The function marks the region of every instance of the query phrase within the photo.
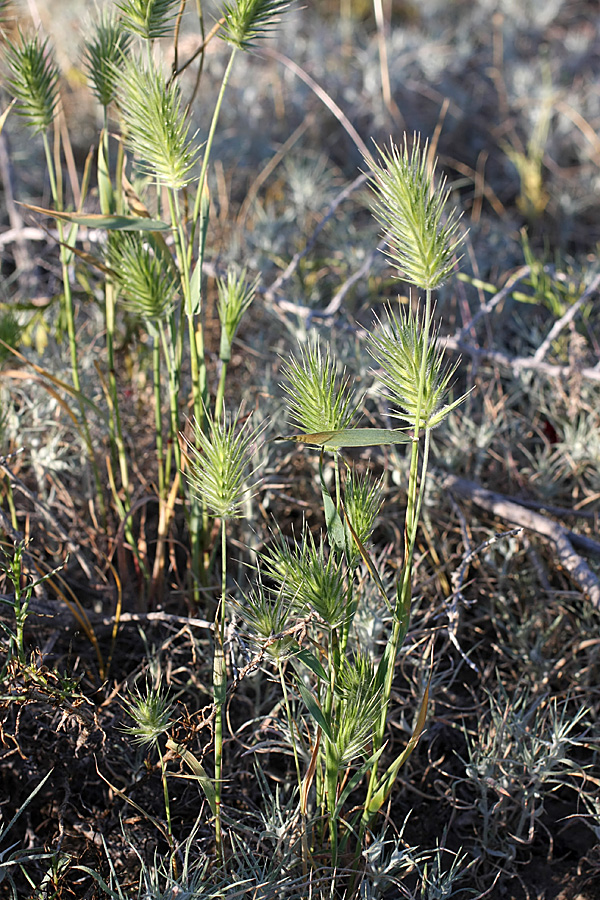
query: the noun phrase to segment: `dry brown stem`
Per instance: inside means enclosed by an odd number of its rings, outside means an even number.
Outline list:
[[[550,539],[555,547],[559,563],[591,602],[595,608],[600,609],[600,582],[587,563],[574,549],[573,542],[578,537],[559,523],[551,520],[542,514],[526,508],[514,500],[503,495],[484,488],[474,482],[446,473],[442,479],[442,487],[469,499],[477,505],[487,510],[500,519],[520,526]],[[600,543],[595,547],[600,553]]]

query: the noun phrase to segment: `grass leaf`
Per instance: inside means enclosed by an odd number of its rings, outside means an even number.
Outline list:
[[[381,808],[393,786],[400,769],[412,753],[420,737],[425,725],[429,695],[430,679],[425,690],[413,732],[404,750],[388,768],[379,781],[366,812],[371,816],[377,813]]]
[[[144,232],[163,231],[169,231],[171,226],[162,221],[144,217],[121,215],[111,215],[76,213],[60,212],[24,203],[20,203],[26,208],[37,213],[85,227],[121,231],[140,231]]]
[[[273,439],[280,441],[289,440],[298,443],[320,446],[327,450],[336,450],[347,447],[357,447],[380,446],[391,444],[409,443],[412,439],[411,435],[406,433],[405,429],[353,428],[345,428],[335,431],[327,431],[309,434],[296,434],[279,436]]]
[[[334,739],[330,725],[326,717],[315,698],[305,686],[299,677],[296,677],[297,685],[303,700],[311,716],[320,727],[328,739],[332,742]]]

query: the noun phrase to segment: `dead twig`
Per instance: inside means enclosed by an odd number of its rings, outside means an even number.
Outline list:
[[[512,357],[503,352],[479,347],[453,337],[437,338],[441,347],[459,352],[467,355],[478,362],[485,360],[510,370],[517,374],[522,371],[534,370],[550,378],[558,378],[562,380],[567,380],[575,374],[584,379],[595,382],[600,382],[600,363],[593,367],[587,367],[581,368],[568,365],[554,365],[541,360],[536,360],[534,356],[522,357]]]
[[[573,545],[578,536],[557,522],[551,520],[540,514],[524,507],[514,500],[503,495],[486,489],[474,482],[446,473],[441,479],[441,486],[471,500],[475,504],[487,510],[500,519],[513,523],[550,539],[555,547],[559,563],[587,597],[596,609],[600,609],[600,582],[587,563],[575,550]],[[600,543],[595,547],[600,553]]]
[[[541,362],[549,350],[553,341],[557,338],[560,333],[575,317],[582,305],[588,301],[593,294],[597,291],[600,284],[600,273],[598,273],[591,283],[582,293],[578,300],[569,307],[562,317],[557,320],[544,340],[540,345],[532,357],[535,362]]]

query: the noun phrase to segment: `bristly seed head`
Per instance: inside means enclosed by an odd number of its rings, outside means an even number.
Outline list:
[[[42,42],[38,34],[28,39],[21,34],[19,44],[6,43],[5,61],[8,72],[6,87],[17,100],[16,110],[34,130],[35,134],[44,132],[52,125],[59,100],[59,71],[49,51],[47,39]]]
[[[256,41],[268,36],[279,22],[281,13],[288,9],[290,5],[289,0],[226,0],[222,8],[222,14],[225,20],[221,35],[223,39],[238,49],[246,50],[255,45]]]
[[[190,124],[181,108],[182,98],[180,86],[177,82],[166,83],[162,73],[154,64],[131,56],[123,65],[119,78],[118,100],[125,126],[125,142],[134,154],[141,169],[157,182],[175,191],[181,189],[194,180],[194,172],[199,150],[193,139],[188,137]]]
[[[239,413],[236,418],[226,415],[216,421],[207,416],[204,428],[194,421],[192,439],[182,438],[185,443],[185,454],[188,466],[185,474],[192,490],[206,505],[211,515],[224,519],[239,518],[244,504],[259,482],[248,483],[248,479],[254,475],[256,470],[250,470],[250,464],[253,454],[253,446],[265,427],[261,426],[253,429],[249,417],[239,428]]]
[[[439,424],[449,412],[461,403],[464,397],[449,404],[443,405],[458,363],[450,366],[444,365],[444,353],[437,343],[431,326],[427,329],[430,339],[425,350],[425,328],[418,315],[409,310],[396,317],[392,309],[388,306],[387,321],[375,334],[368,336],[368,351],[381,368],[379,376],[387,390],[389,399],[399,407],[398,417],[402,418],[415,428],[432,428]],[[419,396],[421,396],[420,419],[417,427]]]
[[[251,282],[247,282],[247,272],[245,268],[238,274],[233,267],[228,267],[227,279],[218,279],[217,283],[218,291],[218,303],[217,308],[221,326],[221,333],[219,357],[222,362],[229,362],[231,357],[232,344],[241,321],[254,299],[259,280],[259,275]]]
[[[405,280],[423,289],[431,289],[441,286],[458,261],[455,257],[464,236],[458,233],[459,217],[455,209],[445,216],[445,208],[450,192],[443,177],[438,185],[434,184],[435,163],[429,166],[427,142],[421,149],[419,137],[414,135],[412,149],[409,153],[405,134],[402,151],[392,144],[388,152],[376,146],[381,162],[366,156],[365,161],[370,168],[372,185],[375,196],[372,203],[373,213],[386,230],[389,258]]]
[[[115,10],[104,9],[100,12],[92,34],[85,42],[83,60],[91,86],[98,100],[102,106],[106,107],[115,99],[117,88],[117,80],[120,64],[126,57],[129,51],[132,37],[117,16]]]
[[[283,373],[287,381],[283,386],[290,403],[289,413],[292,423],[305,433],[310,434],[341,430],[350,426],[358,405],[352,394],[350,379],[342,371],[341,378],[337,378],[337,365],[327,344],[323,353],[318,336],[305,347],[300,347],[298,357],[292,357],[284,363]]]
[[[133,725],[124,727],[123,730],[132,737],[135,742],[141,745],[147,745],[156,744],[159,737],[169,729],[172,718],[172,707],[160,685],[156,688],[148,687],[145,696],[137,690],[130,698],[123,701],[126,712],[133,720]]]
[[[116,6],[120,11],[127,29],[140,36],[143,40],[153,41],[170,35],[180,2],[180,0],[117,0]]]

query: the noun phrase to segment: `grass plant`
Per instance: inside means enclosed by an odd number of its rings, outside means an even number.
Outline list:
[[[15,896],[142,898],[314,898],[332,900],[491,896],[498,880],[506,894],[549,827],[554,803],[587,820],[588,841],[598,837],[593,715],[575,696],[597,703],[597,610],[576,611],[582,594],[597,586],[597,540],[559,526],[561,568],[534,548],[535,514],[529,538],[487,521],[440,486],[438,465],[494,482],[489,517],[506,515],[511,487],[566,504],[551,515],[595,515],[598,489],[597,391],[590,356],[596,342],[590,279],[558,276],[524,235],[518,246],[526,264],[502,286],[496,267],[477,270],[475,234],[485,196],[496,213],[503,203],[483,185],[483,163],[460,164],[462,199],[436,167],[447,102],[428,141],[415,131],[385,145],[375,122],[370,154],[339,105],[307,74],[303,81],[355,138],[352,185],[336,193],[343,169],[320,152],[294,160],[291,150],[314,125],[309,115],[238,195],[245,173],[240,157],[229,180],[227,149],[233,122],[253,149],[258,103],[229,102],[231,91],[252,91],[261,48],[301,14],[285,0],[225,0],[212,10],[180,0],[118,0],[101,10],[84,40],[80,64],[97,108],[95,146],[77,175],[65,120],[68,92],[48,39],[23,29],[4,41],[4,91],[15,103],[0,120],[1,130],[19,113],[23,127],[42,142],[48,203],[27,210],[54,223],[56,263],[47,279],[60,302],[44,305],[45,345],[37,362],[30,330],[40,314],[31,298],[21,299],[2,324],[2,365],[11,384],[28,378],[32,396],[3,390],[0,526],[5,533],[0,602],[0,734],[8,775],[20,796],[0,830],[0,880]],[[554,136],[548,112],[519,151],[505,147],[522,180],[516,207],[538,223],[553,208],[543,160]],[[373,53],[383,84],[381,114],[404,120],[395,93],[392,19],[377,1]],[[507,342],[522,329],[518,348],[538,344],[527,374],[476,336],[503,304],[519,311],[506,327]],[[40,424],[65,419],[65,455],[79,441],[64,475],[34,455]],[[28,848],[24,830],[7,849],[25,809],[42,822],[59,820],[59,840]],[[62,823],[80,798],[105,811],[79,845]],[[273,81],[277,125],[296,113],[296,101]],[[457,323],[453,346],[466,353],[467,363],[445,350],[440,309]],[[569,363],[569,390],[555,390],[546,368]],[[50,744],[58,772],[32,778]],[[385,263],[364,252],[377,241],[373,219],[379,228]],[[298,226],[316,228],[299,250]],[[181,35],[194,22],[193,50]],[[469,303],[479,290],[480,309],[472,318]],[[366,181],[369,199],[353,194]],[[459,265],[473,269],[458,282]]]

